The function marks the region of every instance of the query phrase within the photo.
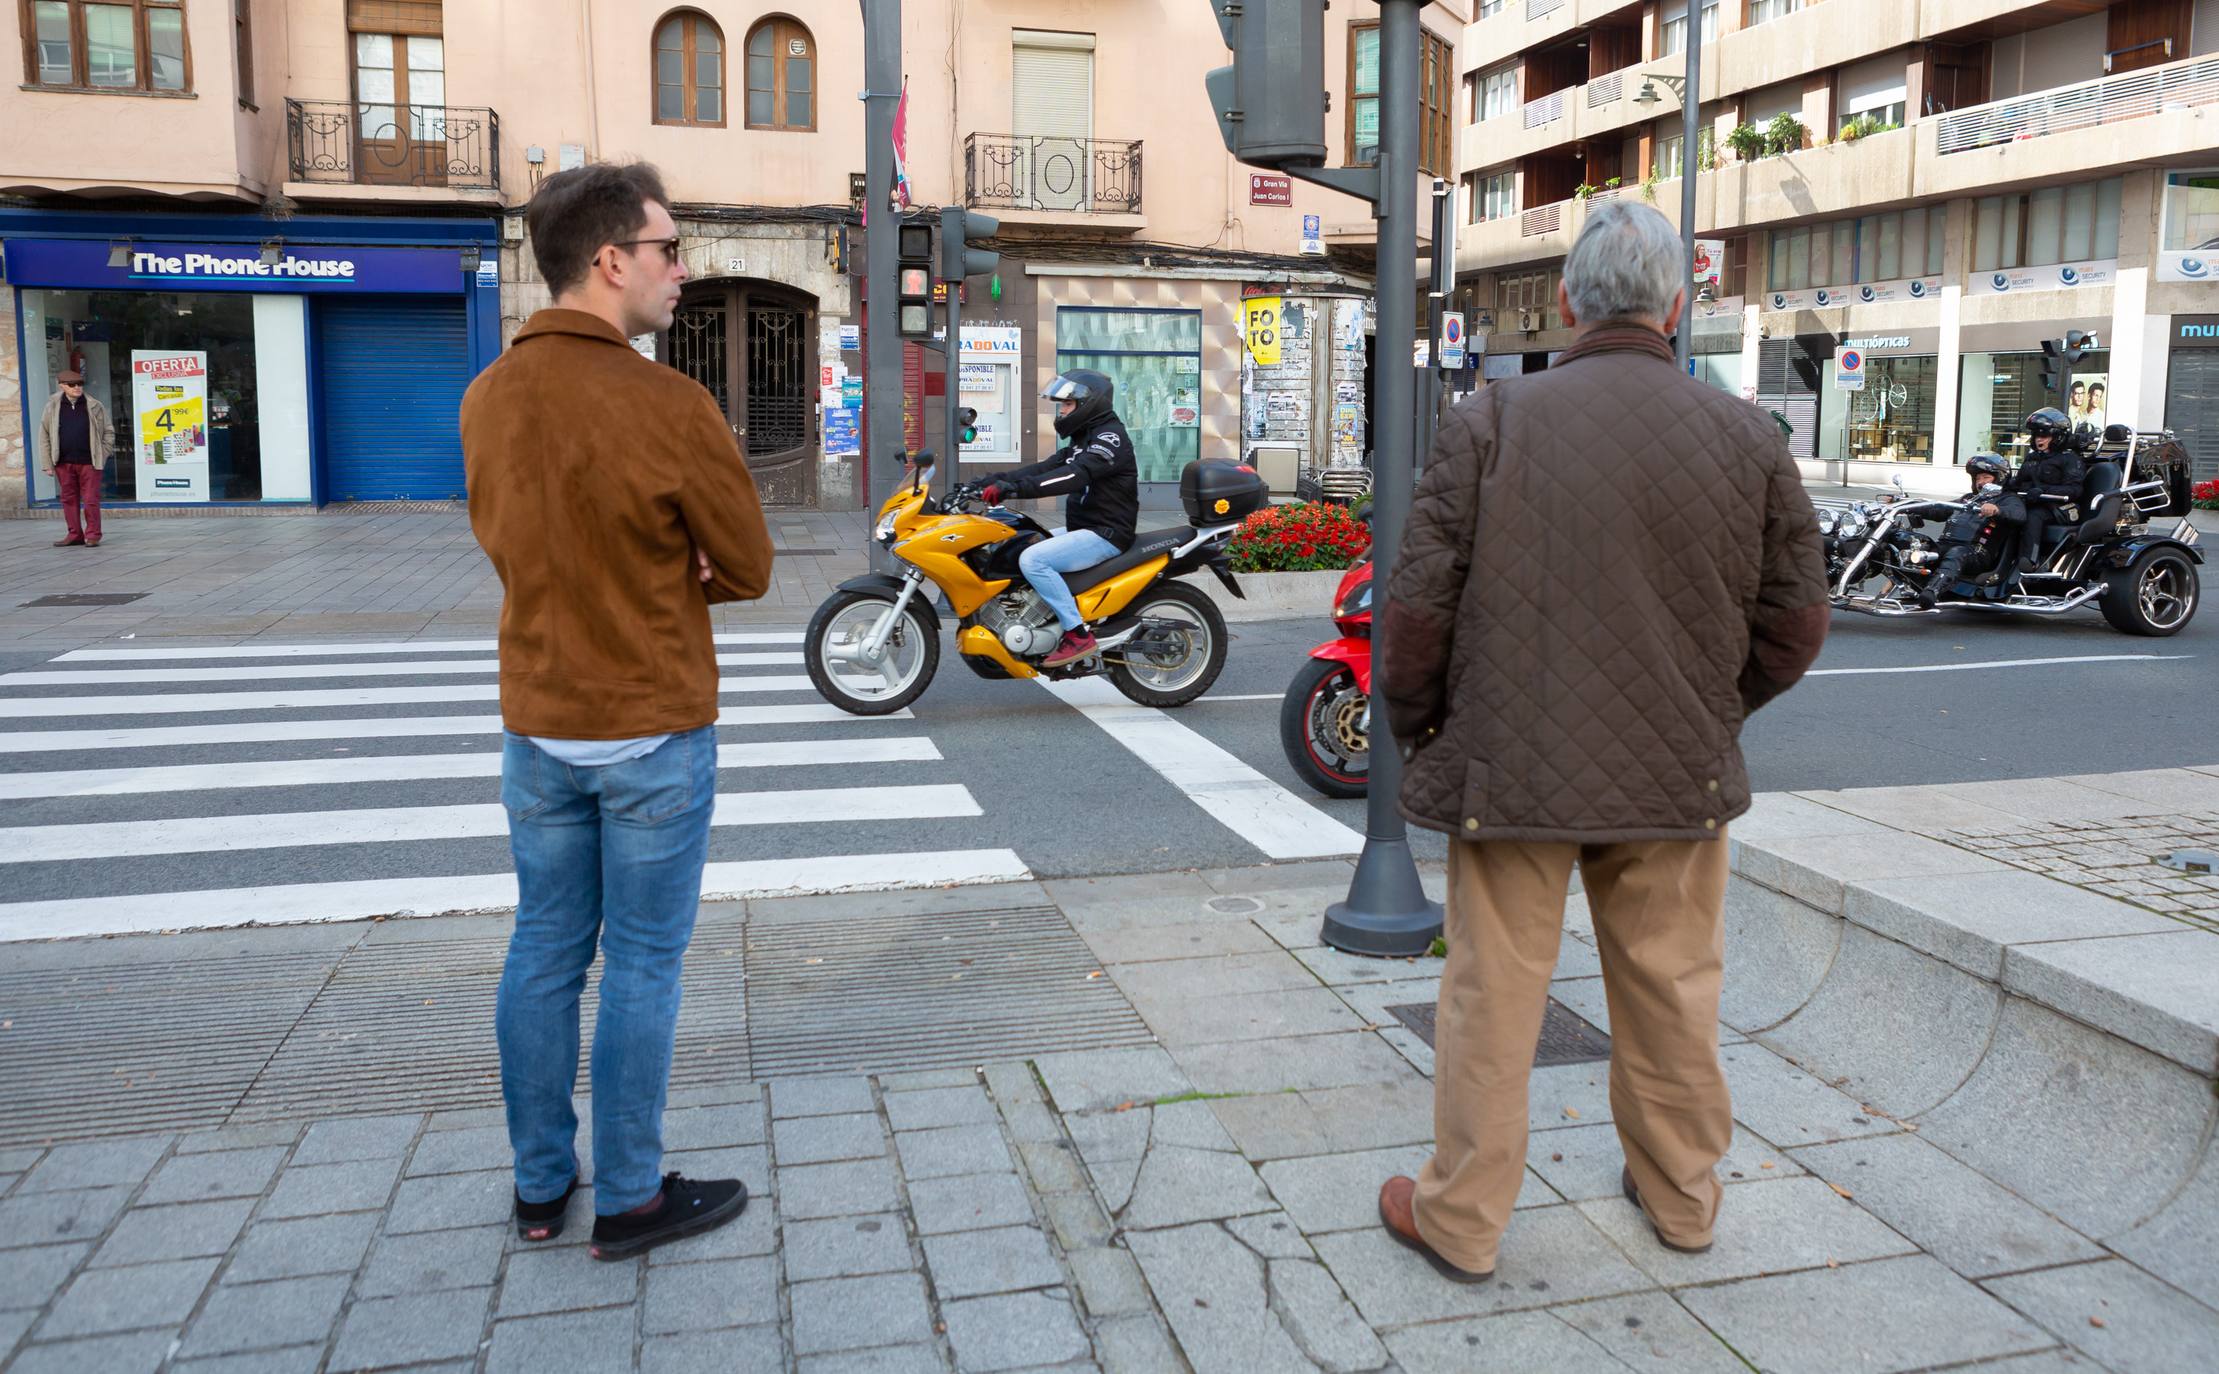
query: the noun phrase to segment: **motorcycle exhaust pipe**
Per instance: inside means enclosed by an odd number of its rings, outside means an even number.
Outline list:
[[[2049,604],[2035,605],[1972,601],[1950,603],[1958,606],[1994,612],[2035,615],[2058,615],[2080,608],[2101,595],[2104,589],[2100,587],[2083,587],[2062,598],[2049,599]]]

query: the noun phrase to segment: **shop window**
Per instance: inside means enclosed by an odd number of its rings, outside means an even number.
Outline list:
[[[2219,170],[2169,172],[2163,191],[2162,222],[2162,247],[2169,251],[2209,251],[2219,247]]]
[[[667,125],[721,127],[726,123],[724,49],[721,29],[705,15],[681,11],[665,17],[655,29],[653,63],[655,99],[654,123]]]
[[[2123,179],[2115,178],[2042,188],[2029,193],[1981,198],[1976,207],[1972,271],[1979,272],[2117,257]]]
[[[2037,350],[2009,353],[1965,353],[1960,391],[1959,452],[1961,456],[1987,451],[2016,458],[2024,455],[2027,441],[2019,428],[2027,414],[2046,405],[2064,408],[2075,424],[2088,423],[2100,430],[2109,422],[2109,350],[2092,350],[2073,370],[2074,388],[2063,400],[2042,385],[2042,354]]]
[[[52,393],[54,375],[73,367],[86,377],[86,394],[100,402],[116,427],[114,454],[104,470],[104,496],[121,501],[245,501],[309,497],[304,298],[230,293],[123,292],[21,288],[25,383],[36,397]],[[54,497],[53,477],[38,473],[35,493],[41,500]]]
[[[809,31],[794,19],[780,18],[763,20],[750,31],[746,46],[747,91],[746,122],[748,128],[787,131],[810,131],[816,129],[815,45]]]
[[[1056,366],[1059,371],[1082,368],[1104,372],[1114,383],[1116,408],[1131,438],[1142,483],[1176,483],[1187,464],[1200,457],[1202,312],[1198,311],[1065,306],[1056,311]]]
[[[39,86],[86,90],[147,93],[183,93],[190,90],[189,53],[184,30],[182,0],[32,0],[24,7],[27,82]]]
[[[1938,359],[1932,356],[1902,357],[1868,357],[1866,387],[1856,393],[1826,387],[1819,394],[1818,458],[1829,461],[1932,463],[1938,386]]]

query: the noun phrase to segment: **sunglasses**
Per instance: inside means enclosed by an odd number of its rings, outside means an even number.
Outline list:
[[[644,239],[618,242],[612,245],[620,248],[633,249],[646,245],[660,246],[667,264],[676,266],[680,260],[681,238],[676,235],[665,239]]]

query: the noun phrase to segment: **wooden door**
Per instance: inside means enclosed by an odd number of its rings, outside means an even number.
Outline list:
[[[765,283],[708,282],[686,291],[674,318],[667,355],[671,365],[708,388],[722,410],[746,460],[762,501],[768,506],[809,507],[816,503],[818,366],[815,333],[817,314],[813,300],[799,293]]]
[[[355,32],[353,61],[356,107],[356,181],[367,184],[396,185],[445,185],[447,166],[443,38],[435,36]]]

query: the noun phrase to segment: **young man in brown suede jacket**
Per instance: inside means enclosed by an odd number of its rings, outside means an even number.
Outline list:
[[[685,951],[694,925],[716,793],[718,677],[708,605],[760,596],[769,583],[771,544],[747,467],[715,401],[698,383],[635,352],[628,339],[669,328],[686,273],[664,186],[652,166],[599,164],[554,175],[539,188],[526,212],[535,258],[555,298],[471,386],[460,413],[472,527],[505,587],[499,638],[501,706],[507,733],[502,778],[520,899],[495,1013],[505,1103],[515,1162],[517,1228],[527,1241],[554,1238],[579,1179],[572,1091],[579,1053],[579,997],[598,945],[604,963],[591,1066],[596,1258],[614,1260],[732,1220],[748,1201],[739,1180],[691,1180],[663,1172],[661,1131]]]

